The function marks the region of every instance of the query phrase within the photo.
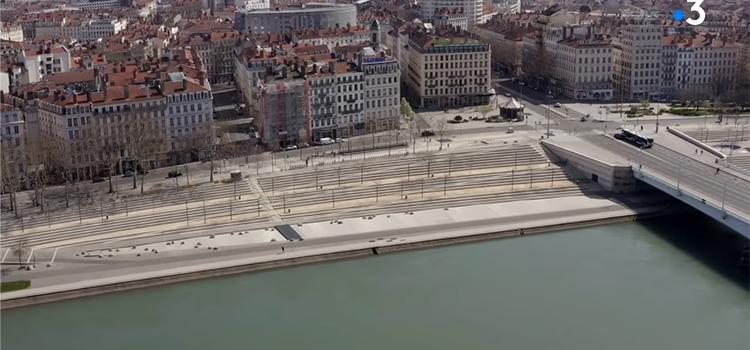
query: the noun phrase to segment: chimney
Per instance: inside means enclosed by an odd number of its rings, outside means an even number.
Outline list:
[[[198,71],[198,77],[199,83],[201,86],[205,86],[206,81],[204,72],[202,71]]]
[[[330,73],[335,73],[335,62],[331,61],[329,61],[328,64],[328,69]]]
[[[105,103],[107,100],[108,102],[108,87],[105,83],[103,90],[103,95]]]
[[[146,86],[146,97],[149,98],[150,98],[151,93],[150,89],[152,88],[150,86]]]
[[[88,89],[86,92],[86,101],[90,103],[91,101],[92,103],[91,93],[90,89],[89,91]]]
[[[187,79],[183,77],[182,82],[182,90],[185,91],[187,90]]]
[[[314,62],[313,61],[312,70],[312,74],[316,74],[318,71],[318,65]]]
[[[126,83],[123,87],[124,98],[125,100],[129,100],[129,85],[127,84]]]

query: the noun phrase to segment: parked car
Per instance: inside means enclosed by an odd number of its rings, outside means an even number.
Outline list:
[[[123,176],[124,178],[133,177],[134,175],[135,174],[131,171],[128,171],[124,172]]]
[[[93,183],[104,182],[106,179],[103,177],[94,177],[92,180]]]
[[[178,171],[172,171],[168,173],[168,177],[173,178],[177,177],[182,176],[182,173]]]
[[[563,106],[559,103],[555,103],[553,106],[556,108],[560,108]]]
[[[283,149],[286,151],[296,150],[297,148],[298,147],[294,145],[291,145],[287,146]]]
[[[426,137],[435,136],[435,132],[434,132],[431,130],[425,130],[421,132],[421,136],[424,137]]]

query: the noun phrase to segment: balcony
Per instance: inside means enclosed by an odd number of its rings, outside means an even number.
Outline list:
[[[334,102],[325,102],[324,105],[327,108],[331,108],[334,104]]]
[[[357,100],[355,98],[351,98],[346,100],[345,101],[345,102],[350,103],[355,103]]]
[[[343,111],[339,113],[342,114],[347,115],[351,114],[355,114],[359,113],[363,111],[364,110],[360,108],[356,108],[356,109],[347,110],[343,110]]]

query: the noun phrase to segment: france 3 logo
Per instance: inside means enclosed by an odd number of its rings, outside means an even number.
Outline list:
[[[704,1],[705,0],[685,0],[689,3],[693,4],[689,11],[699,14],[697,19],[689,18],[685,21],[689,24],[693,26],[697,26],[701,25],[704,21],[706,16],[705,10],[701,7]],[[673,18],[678,21],[684,20],[685,15],[682,10],[675,10],[673,13]]]

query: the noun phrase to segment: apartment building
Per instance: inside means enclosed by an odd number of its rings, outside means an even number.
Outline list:
[[[64,18],[60,25],[53,24],[47,25],[37,25],[35,28],[35,37],[47,38],[54,37],[71,37],[81,41],[91,40],[92,41],[101,38],[111,36],[120,32],[127,27],[128,20],[124,19],[113,19],[109,18],[93,19],[89,19],[81,21],[77,20],[71,20]]]
[[[235,29],[245,32],[250,32],[260,34],[269,34],[288,33],[291,28],[337,28],[357,23],[357,11],[355,5],[351,4],[323,3],[310,2],[305,4],[292,4],[279,6],[265,10],[244,10],[235,12]]]
[[[24,42],[23,30],[20,25],[5,22],[0,25],[0,40],[16,42]]]
[[[602,35],[587,38],[571,37],[557,43],[557,56],[554,76],[564,85],[562,90],[565,96],[579,100],[592,100],[605,101],[613,99],[612,73],[612,49],[610,38]]]
[[[731,95],[735,92],[739,60],[739,46],[732,42],[729,37],[714,33],[692,33],[685,35],[671,35],[663,38],[663,77],[662,88],[663,96],[667,98],[680,98],[689,100],[706,99],[715,99]],[[673,83],[668,85],[669,79],[674,75]]]
[[[243,37],[241,33],[237,31],[225,31],[223,32],[193,34],[180,37],[171,47],[176,48],[189,49],[200,59],[208,74],[209,81],[213,84],[229,83],[234,81],[235,73],[235,64],[236,58],[234,52],[234,47]]]
[[[431,20],[435,27],[439,27],[450,26],[464,30],[468,29],[468,23],[467,16],[463,13],[463,8],[449,9],[440,9],[432,15]]]
[[[68,48],[63,45],[54,45],[42,44],[36,49],[26,50],[19,54],[17,58],[17,62],[22,63],[28,75],[24,78],[20,78],[18,81],[19,84],[30,83],[41,81],[46,75],[71,71],[71,56]]]
[[[410,37],[406,82],[412,102],[422,108],[439,108],[482,105],[489,103],[491,86],[490,81],[490,67],[491,63],[490,52],[490,46],[470,37],[467,32],[449,28],[442,28],[438,34],[420,33],[413,33]]]
[[[369,41],[370,31],[365,25],[353,25],[348,22],[345,26],[340,27],[313,29],[300,29],[292,31],[291,36],[292,42],[301,45],[325,45],[331,49],[337,46],[347,46]]]
[[[327,45],[304,45],[283,43],[271,43],[270,46],[262,47],[259,45],[264,43],[259,42],[255,47],[246,47],[237,57],[235,61],[235,84],[241,91],[240,99],[250,108],[245,108],[252,114],[254,110],[252,107],[255,100],[251,96],[256,89],[260,80],[266,73],[266,67],[274,67],[279,64],[290,58],[306,58],[310,60],[319,58],[322,60],[330,59],[332,52]]]
[[[264,142],[282,147],[307,140],[318,140],[325,137],[342,138],[398,128],[399,118],[400,75],[398,61],[381,49],[381,25],[375,20],[368,29],[369,37],[365,41],[352,45],[335,47],[335,53],[322,42],[317,45],[275,44],[268,48],[249,48],[237,60],[237,81],[250,114],[257,122],[260,135]]]
[[[365,132],[376,132],[400,128],[400,73],[398,61],[382,52],[378,53],[368,47],[360,51],[355,62],[360,72],[364,73],[365,127]]]
[[[524,46],[523,37],[528,34],[533,34],[534,30],[529,19],[523,20],[521,16],[498,16],[493,20],[473,28],[472,33],[476,34],[482,42],[490,44],[493,59],[494,69],[504,71],[509,74],[516,76],[520,76],[522,67]]]
[[[618,33],[613,37],[612,42],[614,57],[613,77],[614,87],[625,100],[645,100],[659,99],[661,94],[662,60],[662,35],[661,20],[653,17],[626,18],[627,24],[618,28]]]
[[[3,163],[2,172],[12,172],[14,175],[6,174],[1,175],[3,184],[7,186],[6,182],[15,182],[13,181],[5,181],[11,177],[19,179],[25,177],[25,155],[24,151],[26,143],[25,138],[26,133],[25,129],[23,113],[20,109],[10,104],[6,104],[4,100],[0,104],[0,147],[1,151],[0,155],[0,159]]]
[[[311,118],[309,105],[312,92],[311,87],[312,82],[305,79],[306,67],[300,68],[299,61],[293,65],[290,60],[274,67],[268,67],[254,95],[257,112],[256,122],[261,139],[272,147],[276,146],[281,147],[309,140],[311,136],[310,123]],[[331,111],[333,106],[331,102],[326,102],[326,111]],[[331,126],[332,117],[323,120]],[[331,112],[327,112],[325,116],[332,115]],[[328,83],[326,87],[332,85]]]
[[[136,72],[131,79],[117,79],[95,71],[95,79],[91,85],[83,86],[77,85],[62,89],[49,90],[37,100],[41,143],[60,151],[71,158],[62,160],[73,172],[73,179],[88,179],[101,173],[102,167],[101,160],[103,148],[114,149],[117,159],[117,173],[132,167],[132,155],[136,146],[132,132],[149,133],[154,141],[153,149],[144,161],[151,168],[195,159],[196,151],[190,148],[190,138],[212,127],[213,115],[211,88],[202,73],[198,70],[198,78],[188,77],[178,66],[166,71],[162,79],[162,71],[146,72]]]
[[[460,8],[465,16],[468,28],[473,28],[475,25],[483,24],[483,14],[484,0],[426,0],[420,2],[420,9],[424,18],[431,18],[440,12],[445,9],[450,10]]]

